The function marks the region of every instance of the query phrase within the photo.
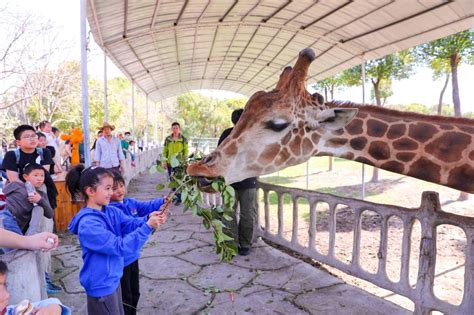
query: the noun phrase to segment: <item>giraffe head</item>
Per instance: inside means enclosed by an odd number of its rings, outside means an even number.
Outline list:
[[[324,104],[324,98],[316,93],[312,95],[306,90],[305,83],[309,66],[316,56],[312,49],[306,48],[299,53],[298,59],[294,67],[286,67],[282,73],[275,89],[269,92],[260,91],[254,94],[248,101],[241,117],[231,133],[219,146],[216,150],[197,163],[189,165],[187,171],[189,175],[202,177],[213,178],[223,176],[228,184],[242,180],[246,178],[271,173],[287,167],[301,163],[309,159],[317,151],[317,143],[322,133],[340,129],[347,125],[357,113],[357,108],[327,108]]]

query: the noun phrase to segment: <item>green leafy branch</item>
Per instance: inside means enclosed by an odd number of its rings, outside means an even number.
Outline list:
[[[181,193],[181,200],[184,206],[183,213],[191,209],[193,214],[201,217],[203,226],[208,230],[211,229],[216,248],[216,252],[219,256],[220,260],[228,262],[231,261],[238,251],[237,245],[228,226],[233,219],[233,209],[235,201],[235,191],[231,186],[227,186],[223,178],[216,178],[211,185],[214,190],[222,195],[222,205],[218,206],[212,205],[206,208],[203,204],[202,195],[198,185],[198,179],[187,175],[185,171],[185,165],[182,165],[174,155],[170,162],[170,167],[174,168],[174,172],[171,177],[171,181],[167,188],[171,189],[176,188],[176,190],[169,193],[168,198],[174,198],[176,194]],[[166,171],[161,164],[157,164],[155,170],[161,173]],[[203,154],[197,153],[191,159],[191,161],[201,159]],[[163,184],[158,184],[155,189],[161,190],[165,187]]]

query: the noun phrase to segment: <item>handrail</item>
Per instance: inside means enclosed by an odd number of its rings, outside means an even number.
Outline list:
[[[273,242],[293,250],[351,275],[368,281],[378,286],[392,291],[408,298],[415,304],[415,314],[427,314],[435,310],[450,314],[470,314],[474,308],[474,218],[448,213],[442,211],[437,192],[423,192],[421,206],[413,209],[390,205],[386,205],[299,189],[279,186],[266,183],[258,182],[257,187],[264,192],[264,222],[258,222],[256,232],[260,236]],[[454,305],[437,298],[433,292],[436,258],[436,227],[443,224],[457,226],[463,230],[466,236],[467,246],[465,257],[464,293],[461,305]],[[361,223],[361,216],[364,211],[373,211],[382,216],[380,242],[378,257],[379,261],[377,273],[373,274],[361,269],[360,262]],[[344,263],[335,256],[335,247],[336,221],[335,217],[336,207],[340,204],[345,205],[354,210],[353,245],[351,263]],[[398,282],[394,282],[389,279],[386,273],[388,229],[388,220],[393,216],[400,218],[403,223],[402,249],[400,277]],[[329,205],[329,248],[327,256],[323,254],[316,249],[316,204],[323,201]],[[420,221],[421,229],[421,239],[417,281],[413,288],[409,282],[409,263],[411,240],[411,229],[416,220]],[[298,243],[298,198],[304,198],[309,202],[310,218],[308,233],[309,241],[307,247]],[[293,221],[291,241],[284,239],[283,234],[284,217],[282,199],[284,194],[289,194],[293,202]],[[270,191],[276,192],[278,199],[278,228],[276,234],[270,232],[270,216],[269,195]]]

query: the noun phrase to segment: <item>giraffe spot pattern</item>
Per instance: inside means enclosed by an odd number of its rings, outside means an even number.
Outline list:
[[[460,153],[466,149],[471,142],[471,137],[463,133],[455,132],[447,132],[440,137],[434,140],[425,146],[425,150],[427,153],[432,155],[445,162],[454,162],[458,160],[462,157]]]
[[[406,162],[412,161],[416,154],[415,153],[407,152],[401,152],[396,154],[396,158],[401,161]]]
[[[404,137],[393,142],[393,145],[394,149],[402,151],[408,150],[408,151],[412,150],[416,150],[418,147],[418,143],[409,138]]]
[[[330,138],[326,143],[327,146],[330,147],[336,147],[334,148],[340,147],[344,145],[348,142],[348,139],[342,138]]]
[[[470,134],[474,134],[474,127],[464,126],[458,126],[459,129]]]
[[[313,146],[312,142],[308,138],[304,138],[302,147],[304,156],[308,155],[312,152],[313,148]]]
[[[368,141],[365,137],[358,137],[350,140],[350,145],[353,149],[357,150],[361,150],[364,148]]]
[[[419,123],[413,124],[409,126],[409,130],[408,133],[410,137],[419,142],[423,143],[432,138],[437,131],[437,128],[432,125],[425,123],[421,122]]]
[[[408,175],[413,176],[426,180],[435,182],[439,182],[440,176],[441,167],[433,162],[424,157],[421,157],[416,161],[412,164],[408,172]]]
[[[346,152],[348,153],[341,154],[340,157],[345,159],[352,160],[354,159],[354,154],[351,152]]]
[[[295,156],[299,156],[301,152],[301,137],[297,136],[291,141],[290,146],[290,150]]]
[[[381,167],[382,168],[386,170],[398,173],[402,173],[404,169],[404,165],[402,163],[395,161],[390,161],[382,164]]]
[[[281,144],[284,146],[288,143],[291,138],[291,134],[292,136],[291,132],[288,132],[283,138],[281,141]]]
[[[446,130],[450,130],[454,129],[454,126],[445,124],[441,124],[439,127],[441,128],[439,129]]]
[[[469,159],[474,161],[474,150],[470,152],[469,155]]]
[[[341,129],[332,131],[331,132],[332,135],[338,135],[336,136],[344,134],[344,129]]]
[[[316,144],[318,143],[320,139],[320,135],[316,133],[314,133],[311,135],[311,139],[314,145],[318,145]]]
[[[391,126],[390,127],[387,134],[387,138],[390,139],[396,139],[402,137],[406,132],[406,126],[403,124],[395,124]]]
[[[360,119],[353,119],[345,128],[346,132],[350,135],[352,135],[361,134],[363,131],[363,121]]]
[[[282,165],[289,159],[290,155],[290,154],[286,148],[282,148],[278,154],[275,159],[275,164],[276,166],[280,166]]]
[[[238,152],[237,147],[236,141],[232,141],[229,145],[227,145],[224,151],[225,154],[230,155],[234,155]]]
[[[271,162],[280,150],[280,144],[270,144],[272,145],[268,145],[260,155],[258,159],[258,162],[261,164],[267,164]]]
[[[354,160],[368,165],[374,165],[374,163],[370,160],[364,157],[360,156],[358,157]]]
[[[367,134],[371,137],[383,137],[388,129],[388,125],[385,123],[381,121],[373,119],[368,119],[367,122]]]
[[[474,170],[471,165],[465,164],[455,168],[449,173],[448,181],[448,185],[454,186],[463,191],[474,193],[474,180],[473,182],[474,174]]]
[[[370,144],[368,152],[374,159],[379,160],[384,160],[389,158],[390,156],[390,148],[386,142],[382,141],[375,141]]]

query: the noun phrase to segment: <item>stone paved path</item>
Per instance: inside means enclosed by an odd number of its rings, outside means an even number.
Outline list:
[[[211,234],[204,229],[198,218],[175,207],[171,209],[173,214],[165,225],[151,237],[143,249],[140,261],[140,276],[141,296],[139,304],[138,314],[409,314],[410,312],[353,286],[346,284],[340,279],[275,249],[260,241],[254,247],[248,257],[238,256],[229,264],[219,262],[215,253]],[[61,245],[53,254],[53,280],[62,286],[64,291],[56,296],[72,308],[74,314],[86,314],[86,296],[79,282],[79,271],[82,264],[81,252],[76,237],[64,232],[61,236]],[[163,192],[157,193],[154,186],[165,178],[159,174],[143,174],[130,183],[129,196],[142,200],[147,200],[161,196]]]

